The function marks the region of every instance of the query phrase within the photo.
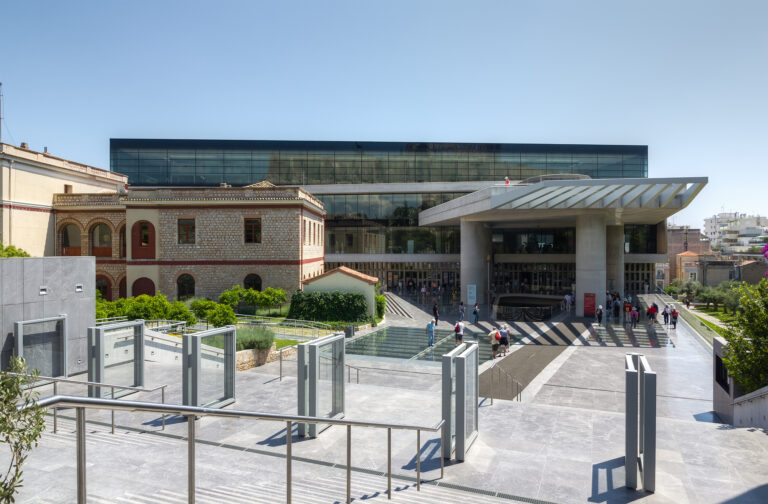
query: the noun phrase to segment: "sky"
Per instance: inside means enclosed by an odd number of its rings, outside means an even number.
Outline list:
[[[46,146],[53,155],[109,169],[109,138],[165,138],[619,144],[649,145],[649,177],[708,177],[710,182],[689,207],[671,218],[669,223],[701,227],[705,218],[723,210],[768,215],[764,195],[768,169],[768,4],[763,0],[707,1],[532,0],[528,1],[352,1],[260,2],[252,0],[72,1],[4,0],[0,1],[0,80],[3,92],[2,142],[17,144],[25,140],[36,151]]]

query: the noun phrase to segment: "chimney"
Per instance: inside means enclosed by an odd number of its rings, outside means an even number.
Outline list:
[[[47,154],[48,154],[48,151],[47,146],[44,146],[44,153]]]
[[[26,142],[21,142],[20,147],[21,149],[25,149],[28,150],[29,148],[28,143]]]

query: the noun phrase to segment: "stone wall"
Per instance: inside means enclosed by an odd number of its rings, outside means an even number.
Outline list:
[[[267,287],[282,288],[290,295],[298,288],[299,265],[161,265],[160,270],[160,283],[155,287],[170,299],[175,299],[177,292],[176,281],[181,274],[188,273],[195,279],[195,296],[217,299],[221,292],[237,285],[243,285],[243,281],[246,275],[253,273],[259,275],[262,280],[262,289]]]

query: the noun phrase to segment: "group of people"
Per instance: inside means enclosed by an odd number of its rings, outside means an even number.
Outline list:
[[[458,319],[454,327],[455,341],[457,345],[463,341],[464,329],[465,327],[464,320],[466,308],[462,300],[459,305],[458,310]],[[434,346],[434,332],[439,320],[440,313],[438,304],[434,302],[433,309],[433,319],[427,323],[426,332],[429,346]],[[480,312],[479,303],[474,303],[472,314],[473,318],[473,324],[477,325],[479,322],[479,318]]]
[[[620,319],[623,310],[623,321],[624,325],[629,325],[632,329],[636,328],[640,318],[641,308],[637,305],[633,305],[631,295],[624,299],[623,304],[618,297],[614,297],[612,293],[608,293],[606,303],[609,308],[609,314],[605,317],[603,306],[600,304],[595,312],[595,318],[598,325],[602,325],[604,316],[608,322],[608,319],[612,315],[617,324]],[[663,310],[661,311],[665,325],[672,325],[672,329],[676,329],[679,313],[673,305],[665,305]],[[649,325],[653,325],[659,312],[659,306],[655,303],[653,303],[646,309],[645,314]]]

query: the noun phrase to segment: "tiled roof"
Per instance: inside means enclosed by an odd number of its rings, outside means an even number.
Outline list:
[[[305,284],[310,283],[322,278],[329,276],[333,274],[340,273],[345,274],[349,276],[366,282],[372,285],[376,284],[378,281],[377,277],[370,276],[360,272],[352,269],[345,266],[341,266],[326,272],[318,276],[308,279],[303,282]]]

